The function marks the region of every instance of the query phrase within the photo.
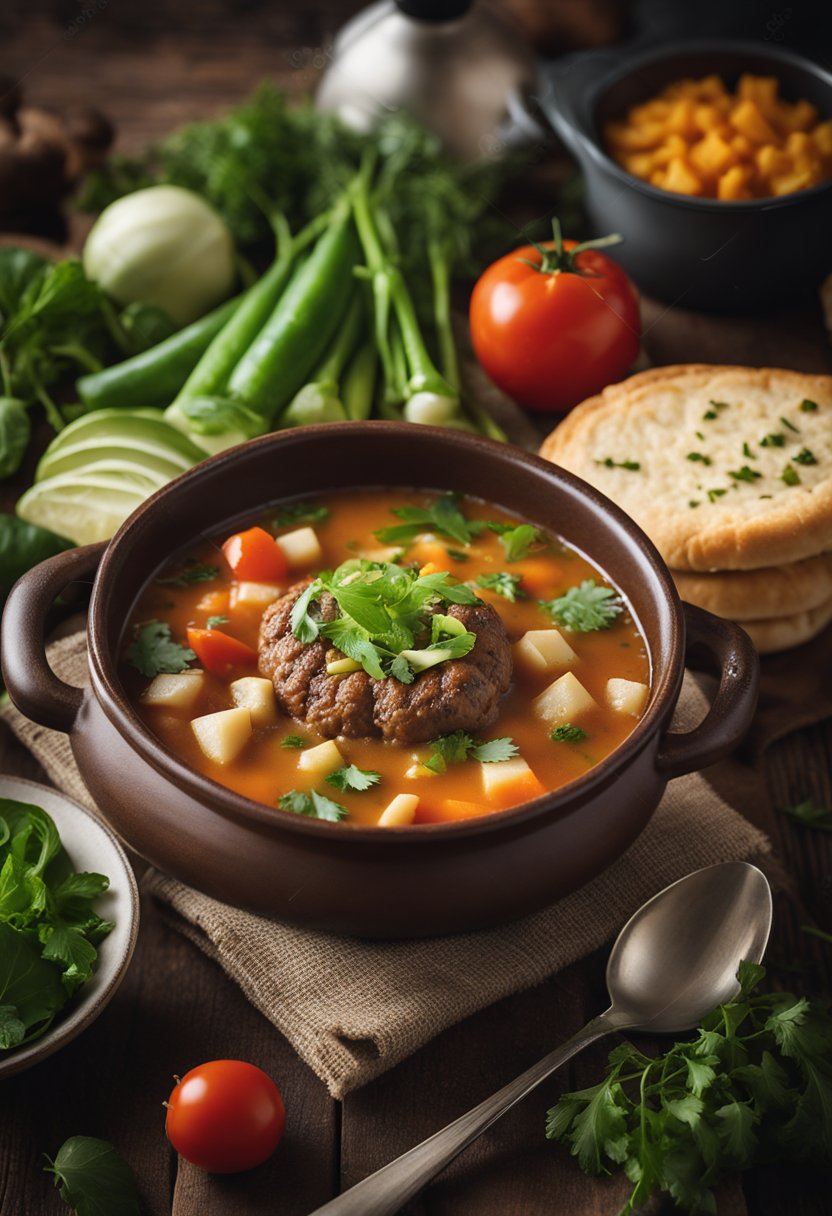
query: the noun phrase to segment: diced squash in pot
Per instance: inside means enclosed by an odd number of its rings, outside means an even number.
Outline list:
[[[253,727],[258,728],[272,726],[277,720],[277,713],[274,686],[270,680],[259,677],[243,677],[232,682],[229,687],[232,700],[236,706],[249,710]]]
[[[281,596],[284,589],[274,584],[245,581],[237,583],[232,587],[230,599],[230,608],[236,608],[251,607],[264,609]]]
[[[298,769],[304,772],[323,777],[341,767],[344,762],[343,757],[333,739],[328,741],[303,751],[298,757]]]
[[[498,763],[481,763],[482,785],[484,797],[491,806],[503,808],[513,806],[536,797],[545,792],[545,788],[522,757],[516,756],[509,760]]]
[[[162,674],[155,676],[141,696],[143,704],[151,706],[164,706],[168,708],[188,709],[193,706],[202,690],[204,682],[204,672],[200,670],[190,670],[175,674]]]
[[[411,794],[399,794],[391,800],[382,813],[378,821],[378,826],[402,826],[412,824],[419,802],[419,796]]]
[[[606,701],[611,708],[620,713],[638,716],[642,713],[646,703],[649,691],[648,686],[640,682],[622,678],[612,678],[607,681],[606,690]]]
[[[321,561],[323,556],[322,550],[317,535],[312,527],[304,526],[276,538],[277,545],[283,552],[290,566],[294,568],[308,567]]]
[[[251,714],[247,708],[239,707],[216,712],[194,719],[190,724],[202,752],[211,760],[219,764],[226,764],[234,760],[241,751],[252,734]]]
[[[533,711],[551,725],[556,726],[569,722],[595,707],[596,702],[573,673],[567,672],[552,683],[532,702]]]
[[[578,658],[576,653],[558,630],[553,628],[538,630],[528,630],[514,646],[515,661],[530,671],[538,673],[545,671],[570,667]]]

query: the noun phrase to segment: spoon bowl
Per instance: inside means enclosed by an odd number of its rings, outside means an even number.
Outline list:
[[[631,917],[619,934],[609,958],[606,975],[612,1006],[606,1016],[618,1026],[665,1033],[691,1029],[718,1005],[732,1000],[739,991],[736,970],[741,959],[758,962],[763,956],[771,928],[772,900],[769,884],[760,870],[746,862],[730,862],[697,870],[660,891]]]

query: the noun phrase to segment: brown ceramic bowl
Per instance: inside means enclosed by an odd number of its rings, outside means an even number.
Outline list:
[[[158,867],[219,899],[310,927],[371,936],[412,937],[477,929],[528,913],[578,887],[618,858],[648,822],[670,778],[707,766],[730,752],[749,725],[756,699],[757,659],[748,637],[735,626],[680,602],[667,569],[649,540],[614,504],[578,479],[531,454],[461,433],[375,421],[303,428],[264,437],[210,459],[166,486],[131,516],[110,543],[64,552],[31,571],[12,589],[3,620],[3,674],[12,699],[22,712],[45,726],[68,732],[80,771],[104,816],[128,844]],[[555,531],[598,563],[624,593],[647,641],[652,667],[652,690],[646,713],[627,740],[593,770],[564,788],[506,812],[478,819],[408,828],[349,827],[292,816],[244,798],[192,770],[165,749],[138,717],[121,688],[116,661],[124,625],[144,584],[172,553],[202,534],[220,534],[230,521],[255,515],[280,498],[365,486],[452,489],[483,497]],[[45,663],[43,643],[45,615],[55,596],[76,580],[90,579],[96,571],[88,624],[90,687],[82,690],[59,681]],[[707,718],[693,732],[679,735],[668,731],[690,647],[708,650],[721,672],[719,688]]]

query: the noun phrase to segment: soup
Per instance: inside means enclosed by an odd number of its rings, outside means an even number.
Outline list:
[[[398,490],[361,490],[321,496],[312,503],[285,503],[232,535],[201,541],[171,562],[142,592],[126,629],[120,670],[125,687],[143,721],[171,752],[221,785],[282,811],[357,825],[403,826],[455,820],[498,812],[559,788],[597,765],[631,733],[647,705],[650,675],[647,649],[623,598],[596,567],[557,537],[491,504],[470,497]]]

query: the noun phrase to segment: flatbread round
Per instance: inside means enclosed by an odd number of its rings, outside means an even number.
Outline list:
[[[825,604],[808,612],[766,620],[741,622],[742,627],[748,634],[759,652],[763,654],[787,650],[810,641],[823,631],[832,620],[832,599]]]
[[[642,526],[672,568],[685,571],[748,570],[794,562],[832,550],[832,377],[801,374],[786,370],[700,365],[655,368],[630,378],[577,406],[542,445],[540,454],[587,480],[609,496]]]
[[[679,571],[671,571],[681,598],[720,616],[742,622],[789,616],[810,611],[832,600],[832,553],[784,565],[748,571],[730,571],[707,574]]]

